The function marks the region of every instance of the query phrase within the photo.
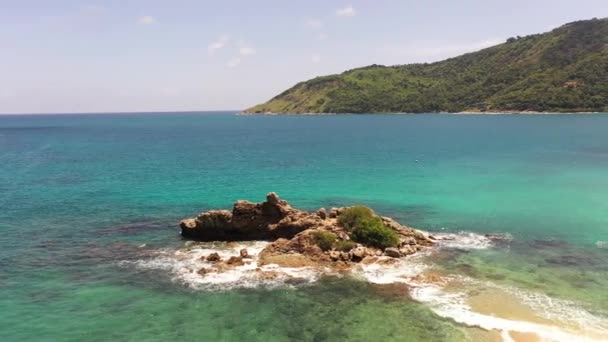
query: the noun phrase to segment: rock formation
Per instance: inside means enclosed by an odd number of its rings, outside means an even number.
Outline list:
[[[398,258],[413,254],[422,249],[433,245],[434,238],[424,233],[402,225],[390,218],[377,216],[371,209],[365,208],[383,229],[389,230],[391,235],[395,237],[391,246],[381,246],[356,236],[353,231],[340,223],[340,218],[349,208],[333,208],[328,211],[322,208],[315,212],[308,212],[295,209],[274,193],[269,193],[263,203],[255,203],[244,201],[236,201],[231,212],[226,210],[213,210],[201,213],[197,217],[183,220],[180,224],[182,237],[202,241],[243,241],[264,240],[272,242],[258,255],[260,265],[275,264],[287,267],[320,266],[344,266],[383,256]],[[207,260],[229,265],[243,265],[243,260],[251,257],[246,250],[241,250],[240,255],[232,257],[225,262],[221,262],[217,254],[208,255]],[[204,270],[199,273],[206,274],[211,270]]]

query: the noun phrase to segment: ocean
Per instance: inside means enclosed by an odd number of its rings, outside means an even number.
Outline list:
[[[0,116],[0,341],[165,341],[169,340],[234,341],[475,341],[608,341],[608,115],[451,115],[447,114],[286,116],[242,116],[232,112],[195,112]],[[350,276],[330,276],[305,271],[288,281],[259,282],[237,273],[217,280],[188,272],[209,249],[235,247],[193,244],[180,238],[178,221],[207,209],[227,208],[237,199],[260,201],[272,190],[296,207],[311,210],[363,203],[414,228],[451,238],[431,255],[407,256],[397,268],[365,268]],[[261,243],[243,243],[252,250],[263,247]]]

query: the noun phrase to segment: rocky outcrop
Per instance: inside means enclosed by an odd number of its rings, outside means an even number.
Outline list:
[[[235,241],[258,240],[274,240],[278,238],[291,238],[300,232],[313,226],[321,218],[292,208],[287,202],[282,200],[274,193],[269,193],[265,202],[259,203],[254,203],[247,201],[237,201],[233,206],[232,211],[222,210],[213,210],[201,213],[195,218],[182,220],[180,224],[182,236],[202,241]]]
[[[340,224],[340,217],[348,208],[332,208],[328,211],[322,208],[315,212],[308,212],[295,209],[274,193],[269,193],[263,203],[255,203],[244,201],[237,201],[233,206],[232,211],[222,210],[213,210],[201,213],[197,217],[181,221],[180,226],[183,237],[201,241],[240,241],[263,240],[272,241],[258,256],[260,265],[276,264],[287,267],[298,267],[328,265],[335,266],[361,262],[365,260],[375,260],[380,257],[400,258],[413,254],[422,249],[433,245],[433,238],[424,233],[402,225],[389,217],[379,217],[370,210],[371,214],[382,222],[383,226],[396,233],[398,242],[389,247],[381,248],[373,244],[357,243],[352,240],[353,232]],[[243,249],[238,256],[232,257],[218,265],[243,266],[244,260],[251,258],[247,250]],[[207,255],[206,261],[221,262],[218,254]]]

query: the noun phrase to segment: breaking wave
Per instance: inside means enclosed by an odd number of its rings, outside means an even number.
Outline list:
[[[268,242],[258,241],[254,242],[230,243],[188,243],[185,248],[176,250],[164,249],[155,251],[153,257],[134,261],[121,261],[122,266],[133,266],[140,269],[165,271],[169,273],[173,280],[192,288],[208,289],[252,288],[260,286],[271,287],[286,285],[290,286],[314,283],[322,275],[340,275],[328,269],[322,269],[310,267],[295,268],[281,267],[277,265],[259,265],[258,258],[259,253],[267,246]],[[361,265],[355,269],[352,275],[362,277],[371,283],[384,284],[399,282],[418,275],[430,267],[421,261],[430,255],[431,250],[424,250],[416,254],[402,259],[395,265],[375,264]],[[479,249],[491,248],[493,239],[483,235],[466,232],[458,233],[443,233],[435,235],[440,248]],[[218,253],[222,259],[227,259],[232,256],[238,255],[240,250],[246,248],[253,258],[245,260],[245,265],[233,267],[224,271],[202,276],[197,272],[201,269],[212,265],[203,258],[212,253]]]
[[[552,298],[546,295],[498,285],[458,275],[440,274],[433,269],[432,256],[434,249],[428,249],[391,263],[381,263],[359,264],[349,275],[374,284],[385,284],[402,283],[408,285],[412,298],[426,305],[438,315],[462,324],[500,332],[503,341],[512,341],[511,332],[534,334],[543,340],[556,341],[604,341],[608,335],[608,320],[594,315],[572,302]],[[122,266],[142,269],[167,271],[174,281],[195,289],[224,290],[239,288],[298,286],[314,284],[324,275],[344,276],[327,269],[310,267],[292,268],[269,265],[260,266],[257,257],[266,246],[268,242],[251,242],[247,243],[193,243],[180,250],[163,249],[155,251],[154,257],[133,261],[122,261]],[[470,302],[473,288],[492,289],[514,298],[517,303],[545,321],[538,321],[506,317],[476,310]],[[483,235],[467,232],[434,234],[439,248],[477,250],[492,248],[499,241],[511,241],[510,235]],[[196,271],[212,265],[203,258],[216,252],[224,259],[237,255],[245,247],[252,256],[245,264],[220,272],[202,276]]]
[[[156,251],[156,256],[152,258],[134,261],[122,261],[121,266],[134,266],[140,269],[167,271],[171,276],[173,281],[178,282],[195,289],[226,290],[233,288],[253,288],[262,286],[273,287],[284,285],[300,285],[315,282],[324,271],[311,268],[289,268],[272,265],[259,266],[257,256],[268,243],[259,241],[248,243],[232,243],[228,244],[210,243],[191,246],[181,250],[173,250],[165,249]],[[204,260],[205,257],[212,253],[218,253],[222,259],[226,259],[239,253],[245,247],[252,256],[250,260],[245,259],[245,264],[241,266],[236,266],[221,272],[215,272],[207,276],[201,276],[197,271],[212,264]]]
[[[411,282],[412,289],[411,294],[414,299],[428,305],[434,312],[440,316],[452,319],[457,322],[469,326],[473,326],[488,330],[500,330],[503,341],[513,341],[510,332],[527,333],[534,334],[544,341],[605,341],[608,334],[608,320],[593,315],[584,309],[569,301],[555,299],[543,294],[530,292],[512,288],[500,287],[494,284],[488,283],[483,284],[487,288],[496,288],[515,297],[534,314],[546,319],[548,323],[541,323],[502,317],[492,314],[478,312],[468,303],[469,295],[466,291],[449,291],[443,286],[434,284]],[[462,278],[458,281],[476,282],[469,278]],[[501,305],[496,302],[492,305]]]
[[[511,241],[513,237],[509,234],[488,234],[484,235],[465,231],[454,233],[442,233],[434,234],[434,236],[437,240],[439,247],[467,250],[486,249],[494,247],[497,242]]]

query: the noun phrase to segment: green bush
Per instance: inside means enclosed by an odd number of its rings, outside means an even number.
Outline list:
[[[323,251],[327,251],[331,249],[336,241],[337,237],[335,234],[327,231],[316,231],[313,233],[313,237],[315,242]]]
[[[354,206],[344,210],[337,218],[339,224],[341,225],[349,231],[352,231],[357,224],[362,220],[374,217],[373,211],[369,208],[362,206]]]
[[[335,243],[334,248],[339,251],[343,251],[345,252],[349,251],[354,248],[355,248],[357,244],[354,241],[350,240],[340,240]]]
[[[397,233],[383,224],[382,220],[378,217],[375,217],[363,220],[353,229],[351,237],[356,241],[376,247],[380,248],[395,247],[399,244],[399,239]]]
[[[399,242],[399,237],[395,231],[385,226],[381,218],[373,214],[370,208],[358,206],[346,209],[338,218],[339,223],[351,232],[351,238],[355,241],[379,248],[396,247]]]

